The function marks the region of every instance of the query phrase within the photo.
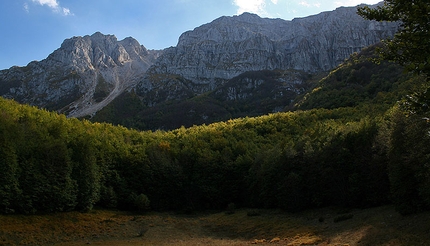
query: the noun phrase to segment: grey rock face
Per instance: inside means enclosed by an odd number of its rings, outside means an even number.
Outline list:
[[[206,90],[211,90],[221,82],[247,71],[282,69],[295,69],[312,73],[320,71],[327,71],[337,66],[354,52],[358,52],[364,47],[374,44],[387,37],[392,37],[397,30],[398,24],[394,23],[367,21],[356,15],[356,7],[342,7],[330,12],[326,12],[313,16],[286,21],[281,19],[273,19],[261,18],[254,14],[245,13],[239,16],[227,17],[222,17],[185,33],[181,35],[177,46],[166,50],[149,72],[153,74],[175,74],[180,75],[196,84],[206,85]]]
[[[262,71],[254,71],[246,72],[230,80],[218,89],[212,92],[210,96],[225,104],[229,105],[229,107],[240,107],[242,103],[247,106],[254,114],[258,115],[282,111],[296,99],[300,95],[307,91],[310,87],[310,83],[306,83],[310,76],[304,72],[295,70],[264,70]]]
[[[357,15],[355,7],[343,8],[304,18],[298,18],[291,21],[276,19],[261,18],[254,14],[245,13],[239,16],[223,17],[184,33],[180,37],[177,46],[160,51],[148,50],[134,39],[129,37],[119,42],[115,36],[96,33],[90,36],[76,37],[65,40],[59,49],[40,62],[32,62],[24,67],[14,67],[0,71],[0,95],[7,98],[12,98],[22,103],[26,103],[65,113],[72,118],[95,114],[125,90],[135,90],[146,106],[153,106],[169,100],[183,100],[205,92],[217,90],[231,79],[248,71],[275,70],[293,70],[311,73],[330,70],[338,65],[351,54],[378,42],[383,38],[392,37],[397,30],[399,24],[368,21]],[[228,98],[239,98],[247,96],[248,90],[242,90],[231,85]]]
[[[13,67],[9,69],[0,71],[0,95],[7,98],[13,98],[20,102],[56,110],[78,117],[94,113],[106,105],[125,89],[136,83],[153,63],[160,53],[156,51],[149,51],[132,38],[127,38],[121,41],[112,35],[104,35],[100,33],[96,33],[90,36],[76,37],[65,40],[62,45],[45,59],[39,62],[31,62],[25,67]]]

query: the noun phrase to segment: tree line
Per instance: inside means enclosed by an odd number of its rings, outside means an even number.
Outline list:
[[[0,98],[0,208],[2,213],[28,213],[78,210],[87,211],[96,206],[129,210],[141,210],[145,209],[187,211],[207,209],[223,209],[233,202],[237,206],[260,208],[279,208],[291,211],[327,206],[356,207],[369,207],[394,202],[401,212],[410,213],[430,208],[430,190],[427,142],[429,137],[427,121],[414,116],[406,116],[400,107],[395,107],[382,117],[367,117],[365,111],[356,108],[320,109],[274,114],[253,118],[249,117],[170,131],[139,131],[104,123],[92,123],[86,120],[68,119],[64,116]]]

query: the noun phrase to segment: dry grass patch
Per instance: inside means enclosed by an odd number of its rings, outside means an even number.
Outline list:
[[[227,214],[223,212],[189,215],[180,215],[172,213],[150,213],[143,215],[118,211],[96,210],[89,213],[70,212],[45,215],[0,215],[0,245],[67,245],[71,246],[88,244],[95,245],[227,245],[287,245],[292,246],[305,245],[338,246],[351,245],[427,245],[430,240],[430,212],[404,217],[395,212],[392,206],[371,209],[347,211],[349,219],[334,222],[335,218],[341,216],[336,209],[323,209],[307,211],[302,213],[292,214],[276,210],[258,210],[255,216],[249,216],[249,209],[237,210],[232,214]]]

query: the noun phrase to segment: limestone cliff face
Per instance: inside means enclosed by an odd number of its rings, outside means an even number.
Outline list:
[[[205,85],[197,87],[198,93],[216,88],[221,83],[244,72],[248,71],[282,69],[294,69],[312,73],[320,71],[327,71],[337,66],[352,53],[360,51],[364,47],[374,44],[385,38],[393,36],[399,26],[395,23],[368,21],[357,15],[355,7],[342,7],[335,10],[304,18],[300,18],[289,21],[278,19],[261,18],[254,14],[245,13],[239,16],[227,17],[222,17],[181,35],[177,46],[165,50],[163,54],[149,71],[150,74],[173,74],[180,75],[196,84]]]
[[[294,70],[264,70],[262,71],[251,71],[243,73],[226,82],[224,85],[210,93],[209,96],[215,99],[228,107],[241,111],[242,109],[253,114],[251,115],[259,115],[283,111],[288,107],[292,105],[293,101],[300,95],[309,90],[312,86],[308,83],[309,75],[302,71]]]
[[[218,90],[234,77],[249,71],[275,70],[304,72],[310,74],[334,68],[351,54],[388,37],[392,37],[397,30],[398,25],[394,23],[367,21],[357,15],[355,7],[342,7],[335,10],[304,18],[289,20],[262,18],[254,14],[245,13],[239,16],[223,17],[184,33],[180,36],[177,46],[160,51],[148,50],[131,37],[120,41],[115,36],[96,33],[90,36],[76,37],[65,40],[61,46],[45,59],[39,62],[32,62],[24,67],[14,67],[0,71],[0,95],[7,98],[12,98],[22,103],[26,103],[65,113],[72,117],[80,117],[94,114],[104,107],[125,90],[135,90],[145,106],[150,107],[171,100],[180,101],[206,92]],[[240,98],[250,92],[247,88],[241,88],[245,83],[229,83],[228,98]]]
[[[0,72],[0,95],[7,98],[13,98],[17,101],[64,112],[71,116],[82,116],[94,113],[106,105],[125,89],[137,82],[155,60],[160,52],[149,51],[132,38],[128,38],[118,41],[114,35],[104,35],[100,33],[96,33],[90,36],[75,37],[65,40],[62,45],[45,59],[39,62],[31,62],[25,67],[14,67]]]

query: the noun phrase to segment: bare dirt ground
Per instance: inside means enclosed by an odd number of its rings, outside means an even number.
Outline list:
[[[409,216],[400,216],[391,205],[372,209],[343,211],[333,208],[318,209],[295,214],[288,213],[276,210],[259,210],[241,209],[232,214],[228,214],[224,212],[183,215],[172,213],[158,213],[136,214],[121,211],[99,210],[94,210],[88,213],[71,212],[42,215],[0,215],[0,245],[55,245],[66,246],[89,245],[219,245],[285,245],[296,246],[301,245],[342,246],[351,245],[430,245],[430,212]]]

